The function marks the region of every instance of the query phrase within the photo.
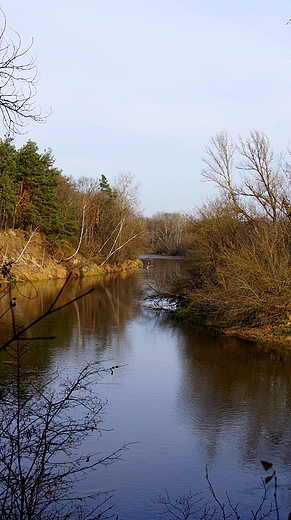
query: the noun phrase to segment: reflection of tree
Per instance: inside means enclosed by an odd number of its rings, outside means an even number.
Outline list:
[[[35,347],[26,356],[26,363],[35,366],[48,368],[55,348],[66,351],[77,343],[81,349],[92,340],[98,347],[98,351],[103,350],[110,344],[124,333],[127,323],[136,315],[137,307],[132,303],[137,297],[140,291],[141,279],[138,272],[129,274],[121,273],[114,275],[108,275],[103,278],[73,279],[69,281],[64,292],[59,299],[60,305],[79,296],[93,287],[94,291],[86,298],[78,300],[71,306],[63,309],[53,316],[49,316],[34,326],[33,331],[33,337],[55,337],[55,339],[43,342],[35,343]],[[13,290],[17,304],[15,308],[16,322],[23,328],[35,319],[48,308],[63,284],[63,280],[42,283],[19,285]],[[7,320],[4,315],[1,321],[1,337],[11,337],[11,322],[7,314]],[[2,315],[9,306],[9,293],[4,298],[0,299],[0,315]],[[27,331],[28,338],[31,332]]]
[[[156,279],[160,281],[168,280],[175,275],[180,266],[181,260],[179,257],[172,258],[160,256],[146,255],[142,257],[145,267],[146,267],[149,261],[151,268],[148,272],[150,278]]]
[[[38,341],[34,341],[34,348],[29,350],[22,362],[28,365],[36,366],[40,369],[49,365],[51,356],[51,350],[57,343],[62,342],[70,343],[72,336],[72,326],[70,326],[70,320],[66,319],[72,311],[69,307],[60,311],[55,315],[49,316],[34,325],[33,329],[28,330],[25,334],[28,339],[31,337],[55,337],[55,340]],[[17,328],[23,329],[48,310],[64,283],[63,279],[58,281],[32,284],[17,284],[12,290],[12,296],[16,298],[16,306],[14,310],[15,316],[15,320]],[[8,293],[0,299],[0,312],[2,317],[1,322],[1,338],[8,338],[13,336],[13,326],[9,314],[3,314],[9,306],[10,295]],[[66,289],[60,296],[58,301],[60,306],[73,299],[81,294],[81,290],[77,291],[72,289],[73,279],[66,284]],[[63,319],[67,320],[65,328]]]
[[[281,462],[290,466],[291,448],[290,430],[291,386],[290,357],[277,354],[260,352],[254,344],[247,344],[235,339],[217,336],[197,327],[177,325],[181,336],[181,361],[183,369],[178,404],[179,414],[195,431],[199,431],[199,442],[203,443],[207,458],[213,460],[223,448],[222,444],[229,442],[229,452],[239,451],[239,458],[247,464],[267,454],[274,461],[278,458]],[[233,445],[234,437],[239,438],[238,445]]]
[[[81,344],[84,344],[89,338],[93,340],[98,347],[98,351],[103,350],[114,342],[118,347],[120,337],[124,334],[127,324],[137,315],[137,305],[133,303],[137,298],[140,291],[141,283],[140,273],[132,273],[130,274],[123,273],[116,275],[107,276],[96,284],[95,289],[90,298],[79,302],[79,311],[81,327],[80,329],[81,335],[79,339]]]

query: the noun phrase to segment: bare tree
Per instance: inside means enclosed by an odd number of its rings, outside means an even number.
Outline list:
[[[266,217],[274,222],[281,216],[284,211],[283,199],[287,196],[287,185],[280,164],[273,151],[268,138],[262,132],[256,131],[252,131],[249,138],[244,140],[240,137],[240,154],[243,158],[242,162],[237,166],[243,173],[243,183],[241,189],[241,195],[249,198],[254,201],[258,208],[262,211],[262,216]]]
[[[206,154],[203,160],[207,167],[201,172],[204,179],[214,182],[220,189],[223,193],[227,193],[228,197],[236,208],[240,209],[238,197],[238,190],[235,185],[233,171],[234,156],[237,149],[237,145],[229,135],[225,131],[217,134],[211,138],[209,145],[205,147],[205,152]]]
[[[0,32],[0,108],[3,124],[8,134],[21,134],[29,119],[41,123],[46,122],[46,117],[42,115],[41,109],[37,108],[35,101],[38,80],[37,75],[36,56],[31,54],[32,47],[34,42],[33,39],[28,47],[23,47],[21,37],[17,31],[12,31],[14,35],[14,39],[6,39],[7,27],[6,15],[0,10],[3,17],[2,28]]]
[[[90,509],[90,518],[108,518],[113,505],[109,503],[111,493],[101,492],[96,480],[96,490],[89,495],[80,489],[79,483],[91,471],[102,465],[108,465],[119,458],[121,449],[107,456],[96,453],[80,453],[80,447],[87,436],[100,437],[100,424],[105,403],[100,400],[92,384],[100,374],[101,367],[97,365],[86,365],[74,379],[63,378],[55,372],[47,382],[36,380],[35,376],[30,378],[21,368],[22,358],[26,352],[27,344],[11,350],[11,359],[15,364],[11,370],[7,370],[1,380],[0,441],[0,503],[1,519],[6,520],[85,518]]]
[[[187,226],[182,273],[178,280],[172,280],[172,293],[179,303],[188,306],[190,312],[212,326],[227,327],[254,327],[284,324],[290,317],[291,300],[290,223],[291,214],[290,173],[291,169],[287,159],[274,153],[268,138],[261,131],[252,131],[246,139],[239,138],[239,146],[224,132],[213,137],[206,149],[205,168],[202,173],[204,179],[213,181],[220,191],[220,196],[207,202],[189,218]]]
[[[135,176],[130,172],[121,172],[115,180],[114,189],[118,195],[120,206],[122,210],[126,209],[126,210],[131,212],[135,214],[140,214],[140,193],[139,191],[140,187],[140,183],[135,182]]]
[[[273,222],[283,216],[290,218],[290,206],[287,201],[290,197],[290,191],[287,180],[288,163],[274,154],[268,138],[261,132],[257,130],[251,132],[247,139],[239,138],[239,146],[224,132],[219,133],[210,140],[210,145],[205,148],[206,154],[204,160],[206,167],[202,172],[204,179],[214,182],[220,189],[221,193],[225,196],[236,212],[248,221],[253,223],[256,218],[265,218]],[[241,158],[235,165],[235,153]],[[238,174],[235,179],[235,168]]]
[[[207,501],[200,493],[193,494],[190,492],[186,495],[182,495],[177,499],[172,499],[167,491],[164,495],[160,495],[158,503],[164,506],[162,513],[164,518],[173,518],[177,520],[214,520],[218,519],[225,520],[242,520],[246,518],[243,513],[239,504],[233,502],[227,492],[225,494],[226,501],[225,502],[219,498],[211,482],[207,467],[206,468],[206,479],[210,493],[210,500]],[[254,520],[264,520],[271,517],[280,520],[280,508],[278,504],[278,486],[276,473],[273,469],[273,473],[262,480],[262,495],[257,497],[257,503],[253,509],[247,514],[247,518],[251,518]],[[273,465],[265,461],[260,461],[267,472]],[[269,496],[268,484],[273,480],[273,495]],[[271,500],[274,496],[274,502]]]
[[[146,220],[148,231],[148,248],[151,253],[173,255],[180,255],[183,249],[183,243],[185,240],[186,217],[179,213],[158,212]]]

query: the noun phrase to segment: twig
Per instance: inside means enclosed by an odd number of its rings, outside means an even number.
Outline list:
[[[19,339],[30,329],[35,325],[41,321],[46,317],[68,306],[94,291],[94,287],[77,297],[64,304],[60,305],[59,307],[55,307],[56,304],[68,282],[71,276],[71,272],[65,282],[54,301],[50,306],[48,310],[41,315],[28,325],[19,331],[14,333],[12,337],[2,345],[0,347],[0,352],[4,350],[13,342]],[[10,302],[10,309],[13,304],[13,302]]]

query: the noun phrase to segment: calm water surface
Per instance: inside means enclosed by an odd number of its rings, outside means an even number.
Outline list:
[[[208,467],[211,480],[219,498],[226,503],[225,491],[229,493],[234,503],[241,503],[243,513],[258,505],[261,494],[261,478],[265,476],[260,463],[261,459],[271,461],[277,470],[279,483],[279,497],[282,504],[282,519],[291,509],[290,477],[291,459],[290,411],[291,401],[291,359],[287,355],[266,352],[255,345],[214,334],[194,325],[175,321],[172,316],[152,308],[148,300],[144,299],[148,287],[158,277],[172,276],[180,260],[157,258],[150,258],[151,268],[98,280],[72,280],[61,298],[61,303],[93,287],[93,293],[36,326],[35,335],[55,335],[57,340],[49,341],[29,354],[28,365],[40,366],[42,373],[48,374],[58,368],[67,373],[75,373],[89,360],[100,360],[106,365],[123,365],[111,375],[107,373],[97,382],[100,396],[108,401],[104,425],[105,430],[97,445],[91,440],[86,448],[106,454],[118,448],[124,443],[134,443],[123,454],[122,460],[100,470],[83,485],[90,491],[114,489],[115,512],[124,520],[151,520],[160,518],[162,509],[157,503],[159,495],[167,490],[174,500],[184,493],[201,491],[208,500],[209,496],[204,469]],[[33,286],[28,284],[18,287],[22,294],[30,298],[22,305],[23,297],[17,292],[17,319],[24,324],[33,319],[51,303],[63,283],[54,281]],[[2,322],[1,334],[3,338],[8,334],[8,327]]]

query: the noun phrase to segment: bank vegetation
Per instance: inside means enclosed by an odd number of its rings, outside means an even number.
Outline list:
[[[183,255],[182,269],[178,277],[170,282],[166,290],[169,297],[178,303],[180,314],[190,316],[220,330],[250,331],[249,336],[258,336],[264,330],[278,337],[291,336],[291,196],[290,189],[291,171],[289,150],[284,154],[275,154],[266,135],[254,130],[246,139],[240,138],[237,143],[224,131],[213,137],[205,150],[203,180],[212,182],[218,189],[218,194],[187,216]]]

